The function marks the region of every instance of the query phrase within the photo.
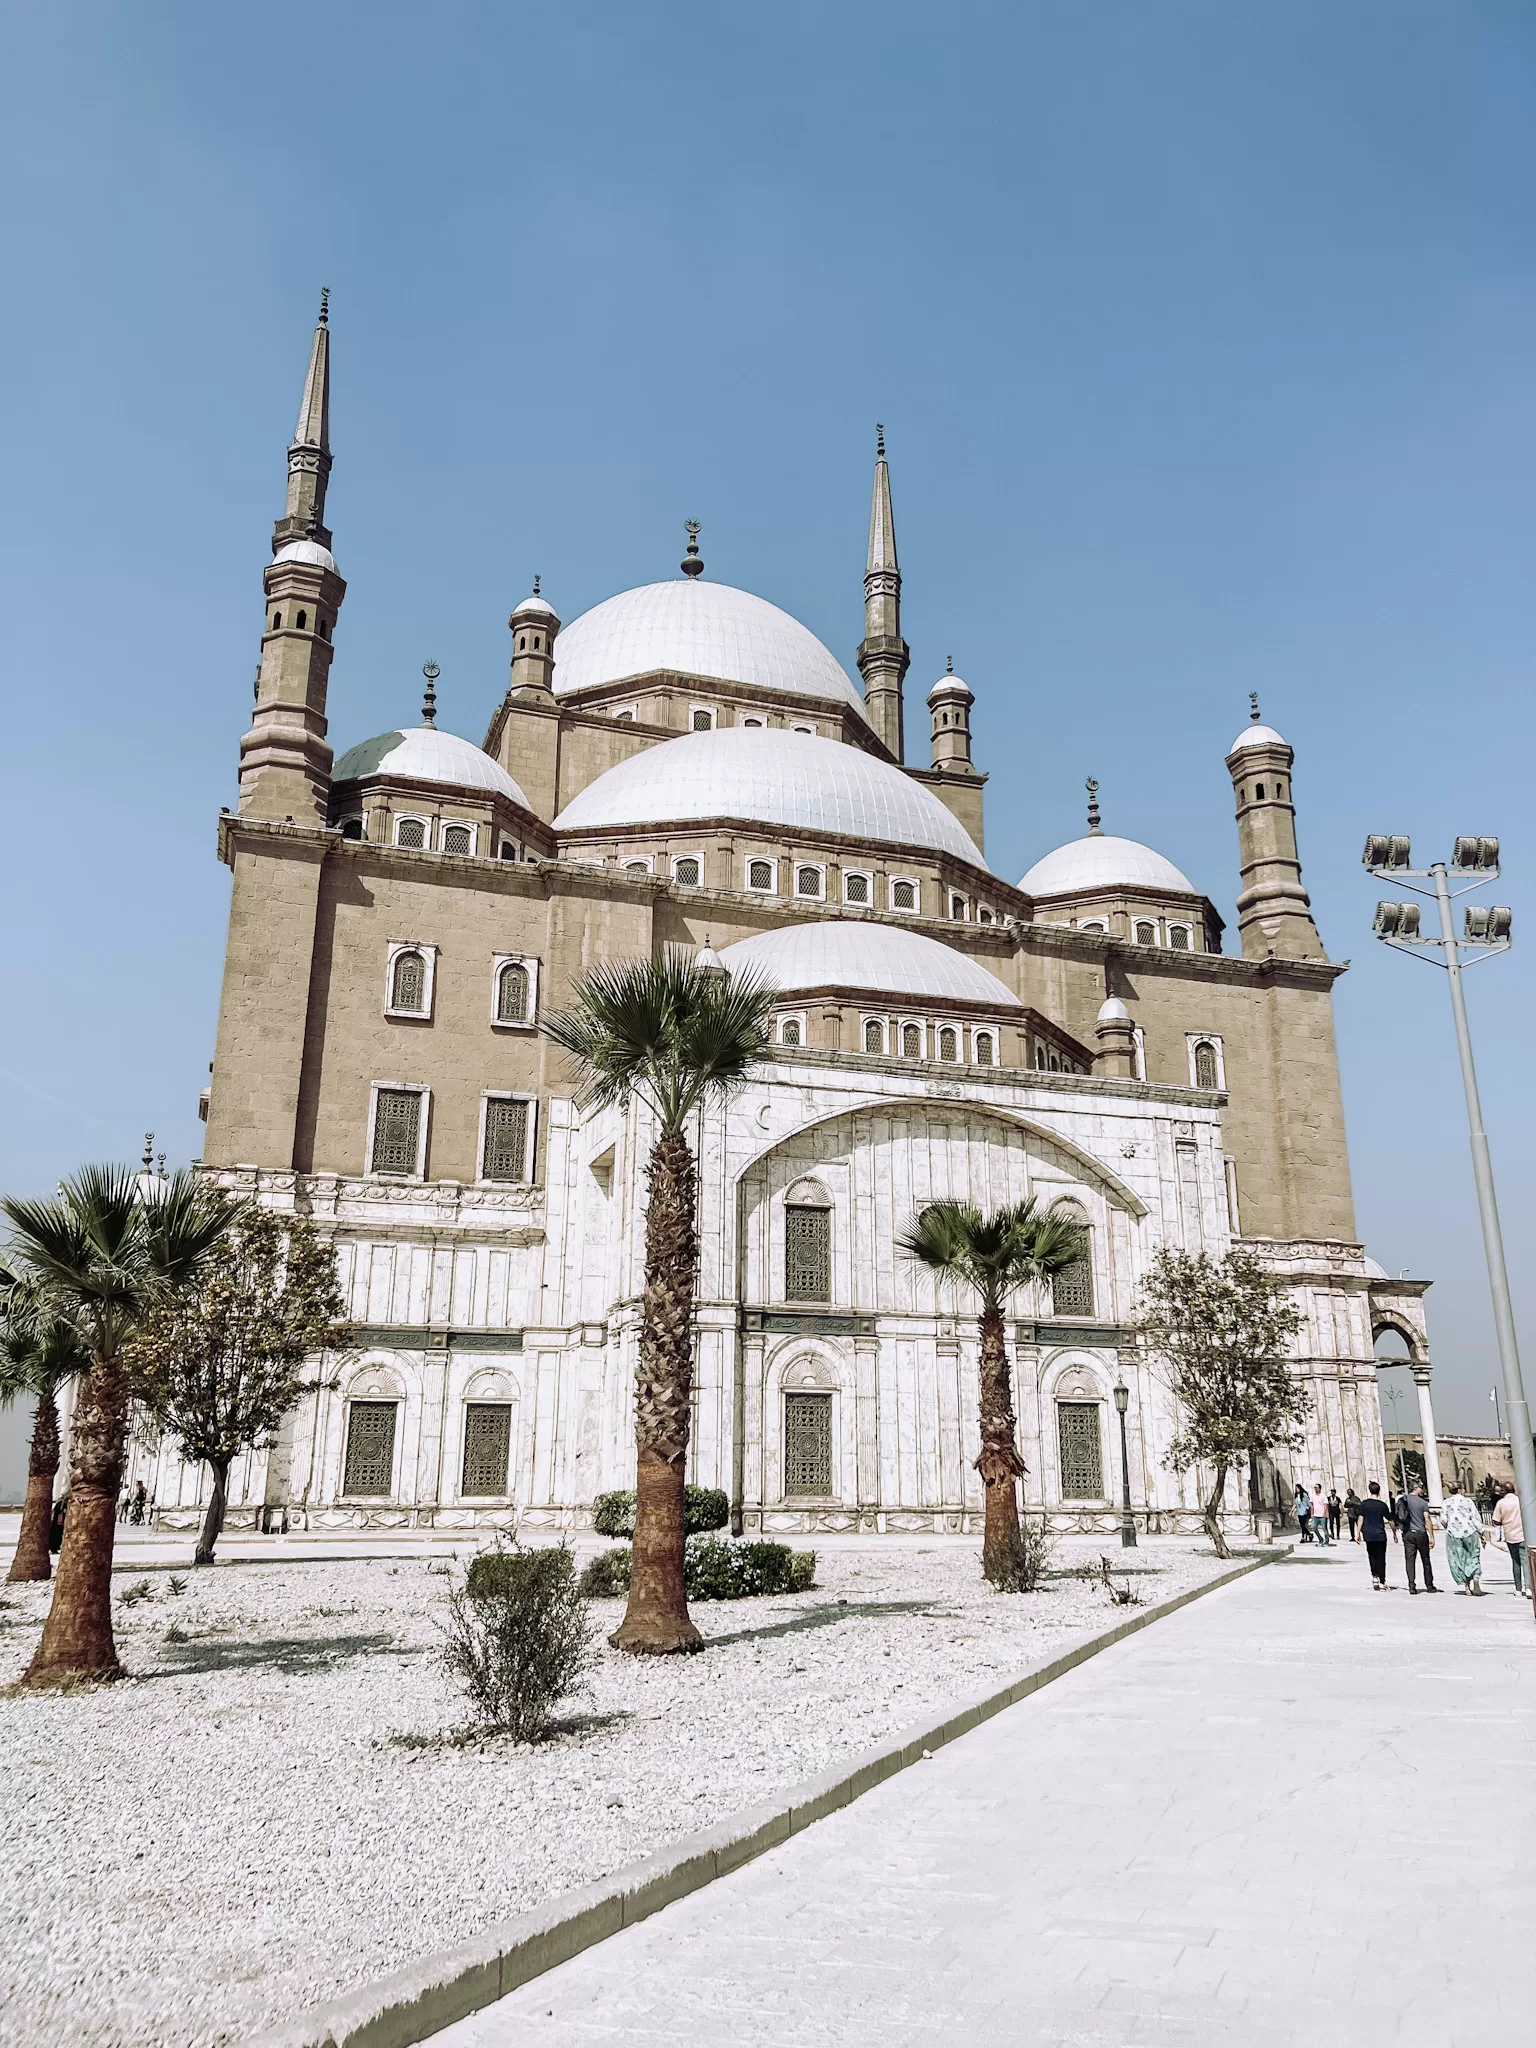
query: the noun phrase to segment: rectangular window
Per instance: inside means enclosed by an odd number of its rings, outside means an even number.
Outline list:
[[[1094,1312],[1092,1269],[1088,1260],[1077,1260],[1051,1275],[1052,1308],[1054,1315],[1091,1316]]]
[[[376,1095],[371,1167],[373,1173],[415,1175],[419,1170],[422,1105],[422,1092],[414,1089],[379,1088]]]
[[[344,1472],[343,1491],[346,1496],[388,1496],[391,1490],[397,1410],[397,1403],[390,1401],[353,1401],[349,1406]]]
[[[694,706],[691,711],[691,731],[700,732],[712,730],[716,724],[715,712],[710,707]]]
[[[832,1461],[832,1395],[828,1393],[785,1392],[784,1403],[784,1497],[827,1498],[833,1496]]]
[[[896,911],[916,911],[918,907],[918,885],[916,881],[907,879],[894,879],[889,882],[891,908]]]
[[[747,871],[747,885],[750,890],[758,892],[775,892],[777,887],[776,864],[771,858],[755,858],[749,861]]]
[[[396,822],[396,846],[419,850],[424,848],[426,843],[427,821],[417,817],[403,817]]]
[[[700,886],[702,879],[702,861],[698,857],[684,856],[676,859],[673,864],[673,880],[680,885],[692,887]]]
[[[461,1494],[466,1497],[504,1497],[507,1493],[510,1450],[511,1405],[503,1403],[468,1403],[465,1410],[465,1428]]]
[[[828,1209],[789,1205],[786,1210],[786,1255],[785,1300],[825,1302],[831,1300],[831,1213]]]
[[[442,827],[441,848],[445,854],[471,856],[474,850],[474,829],[468,825],[449,824]]]
[[[1064,1401],[1057,1404],[1062,1499],[1067,1500],[1099,1500],[1105,1498],[1099,1408],[1098,1403]]]
[[[857,872],[845,872],[843,879],[844,901],[851,905],[868,907],[872,902],[872,879],[868,874]]]
[[[519,1182],[527,1178],[528,1131],[530,1106],[527,1101],[493,1097],[486,1101],[482,1178],[488,1181]]]

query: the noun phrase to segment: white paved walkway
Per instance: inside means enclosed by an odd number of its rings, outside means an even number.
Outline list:
[[[1529,1606],[1512,1598],[1503,1551],[1489,1551],[1491,1598],[1407,1597],[1394,1550],[1392,1594],[1371,1593],[1362,1549],[1345,1546],[1259,1572],[1124,1643],[754,1864],[634,1927],[434,2038],[434,2048],[588,2048],[618,2042],[652,2048],[932,2048],[1267,2048],[1536,2041],[1536,1633]]]

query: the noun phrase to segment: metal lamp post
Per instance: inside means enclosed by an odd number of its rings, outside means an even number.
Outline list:
[[[1463,967],[1510,948],[1513,915],[1508,907],[1467,906],[1461,939],[1453,930],[1452,899],[1494,881],[1499,875],[1499,841],[1492,837],[1458,837],[1449,863],[1435,860],[1427,871],[1412,869],[1408,837],[1373,835],[1367,838],[1362,862],[1375,877],[1407,885],[1416,896],[1433,897],[1439,910],[1440,937],[1421,935],[1418,903],[1378,902],[1374,922],[1374,933],[1386,944],[1442,965],[1447,971],[1468,1117],[1471,1151],[1509,1425],[1516,1486],[1525,1526],[1536,1529],[1536,1454],[1523,1382],[1488,1143],[1484,1128],[1462,982]],[[1463,883],[1453,891],[1449,882],[1453,873]]]
[[[1129,1400],[1129,1391],[1123,1380],[1118,1380],[1113,1390],[1113,1397],[1118,1416],[1122,1475],[1122,1516],[1121,1535],[1122,1547],[1136,1547],[1138,1539],[1131,1503],[1126,1419]]]

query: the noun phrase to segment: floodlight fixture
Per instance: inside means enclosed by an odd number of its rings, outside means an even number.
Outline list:
[[[1377,904],[1373,928],[1376,935],[1383,939],[1417,938],[1420,931],[1420,908],[1416,903],[1390,902],[1382,901]]]
[[[1410,863],[1410,839],[1402,835],[1369,835],[1365,843],[1362,864],[1373,869],[1409,868]]]
[[[1479,836],[1460,836],[1454,841],[1451,866],[1458,871],[1485,871],[1498,868],[1499,863],[1499,841],[1497,837]]]
[[[1508,906],[1468,906],[1464,915],[1464,937],[1467,942],[1490,944],[1506,943],[1511,939],[1512,913]]]

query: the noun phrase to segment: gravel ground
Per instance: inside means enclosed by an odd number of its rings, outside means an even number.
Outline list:
[[[697,1658],[638,1662],[603,1647],[591,1690],[555,1737],[534,1749],[494,1739],[467,1747],[392,1742],[461,1728],[465,1709],[439,1659],[447,1558],[232,1564],[199,1573],[118,1573],[116,1630],[131,1681],[67,1697],[0,1695],[0,2043],[208,2048],[246,2035],[705,1827],[1122,1618],[1103,1590],[1076,1574],[1103,1551],[1103,1539],[1061,1540],[1050,1577],[1034,1596],[994,1596],[981,1582],[974,1538],[836,1539],[820,1549],[816,1589],[798,1596],[695,1607],[710,1650]],[[1128,1561],[1141,1600],[1153,1605],[1221,1569],[1204,1542],[1152,1539]],[[0,1685],[17,1677],[35,1644],[48,1589],[0,1587]],[[596,1602],[593,1616],[605,1632],[619,1618],[619,1602]]]

